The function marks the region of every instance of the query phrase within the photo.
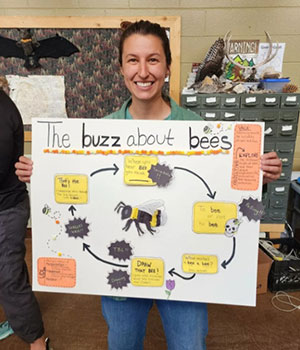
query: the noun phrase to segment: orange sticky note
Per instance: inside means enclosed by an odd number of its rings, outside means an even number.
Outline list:
[[[235,126],[234,133],[234,141],[233,162],[232,167],[231,188],[238,190],[257,190],[259,185],[260,162],[261,142],[261,137],[262,129],[260,125],[246,124],[239,124]]]
[[[58,258],[46,258],[39,258],[37,266],[38,282],[41,285],[54,287],[71,288],[75,287],[76,283],[76,262],[74,259]]]

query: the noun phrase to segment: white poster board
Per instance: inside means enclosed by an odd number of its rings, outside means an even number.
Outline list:
[[[38,291],[108,295],[123,297],[136,297],[248,305],[255,305],[259,223],[263,210],[261,200],[262,174],[260,170],[260,155],[263,149],[263,123],[184,121],[144,121],[67,119],[34,119],[33,124],[33,143],[32,151],[34,170],[31,183],[33,246],[33,288]]]

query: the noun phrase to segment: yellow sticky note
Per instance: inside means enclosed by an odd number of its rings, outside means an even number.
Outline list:
[[[204,233],[221,234],[225,232],[225,225],[228,220],[237,218],[237,207],[235,203],[213,202],[198,202],[194,204],[193,211],[193,231],[197,233]]]
[[[57,203],[80,204],[84,204],[88,202],[88,177],[85,175],[74,175],[62,174],[55,176],[55,199]]]
[[[217,273],[218,269],[218,261],[217,256],[211,255],[202,255],[188,254],[184,254],[182,258],[182,267],[183,271],[187,273],[206,274],[213,274]]]
[[[164,284],[164,263],[162,259],[154,258],[145,258],[133,258],[131,262],[131,283],[135,286],[160,287]]]
[[[158,161],[157,157],[151,156],[126,156],[124,164],[124,181],[126,185],[152,186],[156,185],[149,176],[148,172],[151,168],[152,165],[157,165]]]

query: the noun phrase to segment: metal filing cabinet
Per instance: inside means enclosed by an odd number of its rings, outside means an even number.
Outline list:
[[[278,180],[265,186],[263,191],[262,200],[265,207],[265,213],[261,223],[285,223],[289,191],[297,132],[298,118],[300,106],[300,94],[293,94],[275,93],[273,94],[207,94],[181,95],[181,105],[185,108],[192,110],[201,116],[204,120],[243,121],[265,121],[265,135],[264,152],[276,151],[283,164],[281,176]]]

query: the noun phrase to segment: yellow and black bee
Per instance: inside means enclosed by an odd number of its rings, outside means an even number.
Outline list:
[[[46,215],[47,215],[51,212],[51,208],[46,204],[45,204],[42,210],[42,213]]]
[[[141,223],[145,224],[147,229],[152,235],[156,232],[153,227],[161,226],[165,224],[167,220],[166,214],[164,210],[164,202],[161,200],[151,200],[135,207],[130,206],[121,201],[118,204],[114,210],[118,213],[121,211],[121,219],[124,220],[128,219],[125,226],[124,225],[123,230],[128,231],[133,221],[134,222],[139,235],[144,234],[144,232],[140,226]]]

